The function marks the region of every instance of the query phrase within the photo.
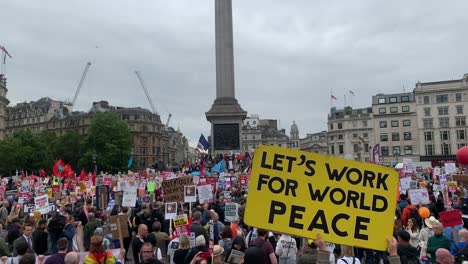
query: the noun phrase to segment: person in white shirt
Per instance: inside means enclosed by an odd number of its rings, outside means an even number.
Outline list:
[[[279,239],[277,243],[275,251],[276,255],[278,255],[279,259],[279,264],[283,264],[296,263],[297,247],[296,240],[292,237],[290,235],[282,234]]]
[[[337,264],[361,264],[360,260],[356,257],[354,257],[353,247],[351,246],[349,246],[341,245],[341,249],[342,257],[337,260]]]

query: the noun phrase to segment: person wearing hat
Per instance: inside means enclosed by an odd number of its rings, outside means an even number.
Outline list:
[[[434,216],[430,216],[432,217],[427,218],[423,221],[424,225],[424,227],[420,229],[420,234],[418,247],[420,248],[420,258],[425,260],[428,259],[427,254],[427,243],[428,239],[434,235],[434,233],[432,229],[433,224],[437,222],[438,222]]]
[[[213,259],[212,264],[224,264],[225,262],[223,260],[224,252],[224,248],[218,245],[214,245],[213,252]]]
[[[443,231],[443,227],[441,223],[437,222],[432,225],[432,228],[434,232],[434,236],[433,236],[428,239],[427,246],[427,251],[430,255],[431,263],[435,263],[436,258],[435,253],[439,248],[444,248],[448,250],[450,250],[450,240],[446,237],[444,236]]]
[[[406,231],[401,231],[397,232],[397,242],[398,240],[397,252],[400,257],[401,263],[419,263],[419,254],[418,250],[414,247],[410,245],[410,234]]]

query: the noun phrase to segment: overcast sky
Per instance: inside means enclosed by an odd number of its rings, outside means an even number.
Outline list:
[[[338,100],[333,103],[341,109],[344,105],[344,95],[354,90],[353,107],[371,106],[371,96],[379,92],[392,93],[412,90],[416,82],[460,79],[468,70],[467,50],[468,36],[468,1],[387,1],[233,0],[236,96],[244,110],[268,119],[279,119],[281,127],[289,131],[292,121],[296,119],[301,135],[325,130],[331,90]],[[140,70],[163,122],[165,122],[169,112],[173,114],[171,125],[180,129],[189,139],[192,146],[196,145],[200,133],[209,134],[209,124],[204,117],[215,97],[214,0],[141,0],[135,1],[97,0],[1,0],[0,44],[6,47],[14,58],[7,61],[8,95],[11,103],[34,100],[47,96],[57,100],[72,99],[86,62],[91,61],[92,65],[77,101],[76,110],[89,110],[93,101],[106,100],[117,106],[151,108],[133,71]]]

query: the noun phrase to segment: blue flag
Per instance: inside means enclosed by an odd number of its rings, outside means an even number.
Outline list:
[[[128,161],[128,165],[127,166],[129,170],[133,162],[133,149],[130,155],[130,157]]]
[[[226,169],[225,161],[223,160],[221,161],[215,165],[212,169],[212,171],[215,171],[219,173],[223,173],[227,170]]]
[[[206,139],[202,133],[199,139],[199,143],[198,141],[197,147],[201,152],[208,153],[209,145],[208,141]]]

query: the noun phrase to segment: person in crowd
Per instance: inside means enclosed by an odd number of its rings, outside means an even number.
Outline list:
[[[12,222],[14,218],[20,218],[21,210],[21,205],[16,203],[13,203],[13,206],[7,219],[8,222]]]
[[[427,245],[428,239],[434,235],[433,229],[433,224],[437,223],[439,222],[435,219],[436,218],[432,216],[430,217],[425,219],[423,223],[424,223],[424,227],[420,230],[419,243],[420,253],[420,257],[423,261],[428,259],[427,252]]]
[[[190,262],[194,258],[197,253],[202,252],[209,252],[208,246],[206,241],[203,235],[200,235],[196,237],[195,242],[195,247],[193,247],[190,251],[187,261]]]
[[[27,253],[34,253],[34,247],[32,239],[32,235],[33,229],[31,225],[27,223],[27,224],[24,225],[23,230],[23,234],[13,242],[13,256],[16,256],[17,254],[17,246],[23,241],[27,243],[28,247]]]
[[[463,227],[466,229],[468,229],[468,204],[464,203],[461,207],[461,210],[460,208],[462,215]]]
[[[341,257],[338,259],[336,263],[339,264],[353,264],[351,263],[357,264],[361,264],[360,260],[358,258],[354,257],[354,251],[352,246],[341,245]]]
[[[193,213],[192,218],[192,223],[190,226],[190,232],[194,232],[195,233],[195,237],[199,237],[197,236],[202,235],[205,237],[205,241],[208,241],[209,239],[208,234],[206,230],[201,224],[201,218],[202,214],[198,211],[197,211]]]
[[[405,230],[409,233],[410,237],[410,245],[416,248],[418,247],[419,241],[419,228],[417,224],[417,222],[414,218],[410,218],[408,221],[408,225]]]
[[[231,252],[232,250],[236,250],[241,252],[245,252],[246,248],[244,239],[241,237],[237,237],[233,239],[231,247],[227,249],[225,249],[225,261],[228,263],[232,262],[230,260]]]
[[[138,231],[136,236],[135,237],[132,242],[132,249],[134,262],[135,264],[139,264],[139,256],[138,256],[142,246],[146,241],[146,237],[148,233],[148,227],[144,224],[140,224],[138,227]]]
[[[213,228],[213,235],[214,243],[215,245],[219,244],[220,236],[220,235],[224,228],[224,224],[219,221],[219,216],[216,212],[212,211],[210,215],[210,220],[205,226],[206,231],[207,229],[207,233],[211,233],[210,228]]]
[[[162,257],[159,250],[157,252],[159,253],[155,254],[156,247],[155,249],[151,243],[147,242],[142,245],[142,247],[140,253],[139,260],[141,264],[163,264],[163,262],[161,262]]]
[[[9,204],[10,203],[6,200],[4,200],[4,201],[0,203],[1,208],[0,209],[0,224],[5,227],[7,226],[7,218],[9,214],[8,210]]]
[[[214,245],[213,250],[212,264],[224,264],[224,248],[219,245]]]
[[[70,214],[65,214],[66,224],[63,231],[63,235],[68,241],[68,251],[72,251],[73,249],[73,239],[75,235],[76,231],[75,221],[74,217]],[[80,223],[82,222],[78,222],[78,225],[82,224]]]
[[[173,260],[175,264],[183,264],[187,263],[187,262],[191,247],[190,244],[190,238],[185,234],[181,234],[179,237],[178,251],[177,249],[174,253],[174,255]]]
[[[49,252],[52,254],[57,253],[57,243],[59,239],[63,236],[63,230],[66,224],[66,220],[65,216],[64,216],[58,212],[52,212],[51,215],[51,219],[48,224],[47,227],[49,238],[51,244],[49,248]]]
[[[283,264],[296,263],[297,248],[296,241],[294,238],[289,235],[283,233],[280,237],[276,246],[275,252],[276,254],[279,258],[279,264]]]
[[[43,257],[42,255],[42,259],[36,262],[36,255],[32,253],[26,253],[25,255],[20,258],[18,264],[42,264],[43,262]]]
[[[167,233],[161,232],[161,224],[158,220],[153,223],[153,230],[155,231],[148,235],[149,238],[148,241],[152,242],[153,246],[155,246],[160,251],[162,255],[162,259],[166,260],[167,259],[167,255],[166,248],[170,240],[171,240]]]
[[[410,244],[410,238],[411,240],[410,234],[406,231],[399,231],[397,234],[397,239],[398,243],[397,252],[400,257],[401,262],[404,263],[419,263],[419,253],[417,249]]]
[[[277,264],[277,259],[272,245],[268,239],[269,231],[262,229],[257,229],[257,237],[253,240],[251,245],[245,252],[245,263],[254,263]],[[261,250],[248,250],[252,247],[256,247]],[[260,255],[260,251],[262,254]]]
[[[49,256],[46,260],[44,264],[64,264],[65,262],[65,255],[67,254],[69,247],[69,242],[67,238],[65,237],[58,239],[57,245],[58,253],[53,254]]]
[[[133,225],[130,219],[131,219],[131,210],[127,207],[122,207],[122,212],[118,213],[120,215],[126,215],[127,217],[127,225],[128,233],[132,235]],[[123,238],[123,242],[125,251],[126,251],[125,260],[127,260],[127,253],[129,250],[132,240],[131,236],[130,236],[126,238]]]
[[[9,258],[7,259],[7,263],[10,264],[19,264],[20,259],[28,252],[29,246],[27,242],[23,240],[22,240],[18,242],[16,246],[16,251],[17,255]]]
[[[118,258],[113,256],[112,252],[105,250],[102,244],[103,240],[102,236],[92,236],[90,240],[90,249],[84,260],[84,264],[110,264],[123,263],[125,255],[125,250],[121,248]],[[135,263],[139,263],[136,258]]]
[[[21,220],[18,218],[14,218],[16,219],[12,219],[11,223],[8,225],[7,230],[8,230],[7,237],[7,241],[9,245],[9,250],[12,251],[13,249],[13,245],[15,240],[21,236],[21,230],[20,232],[21,224]]]
[[[458,231],[457,243],[453,245],[451,245],[451,247],[450,251],[452,255],[454,255],[456,254],[464,248],[468,246],[468,230],[464,228]]]
[[[34,252],[39,255],[43,255],[47,253],[48,249],[48,233],[45,231],[47,223],[47,220],[43,219],[39,220],[37,229],[32,233],[32,236],[34,248]]]
[[[219,245],[226,251],[224,251],[225,253],[229,250],[231,249],[233,236],[232,235],[232,231],[231,227],[226,225],[220,234],[220,235],[222,239],[220,240],[219,241]]]
[[[454,256],[452,256],[448,250],[444,248],[440,248],[436,250],[435,254],[436,258],[435,256],[436,263],[443,264],[454,264],[455,262]]]
[[[109,224],[107,224],[102,227],[103,232],[103,244],[106,250],[115,248],[114,247],[114,240],[112,234],[111,228]]]
[[[73,251],[68,253],[65,256],[64,263],[67,264],[79,264],[80,259],[78,253]]]
[[[398,202],[398,206],[401,212],[402,211],[403,211],[405,207],[409,205],[407,201],[407,197],[406,194],[402,193],[401,195],[400,193],[400,202]]]
[[[88,250],[90,246],[90,239],[93,235],[96,228],[101,226],[101,222],[100,220],[95,218],[95,214],[91,212],[89,214],[88,212],[88,217],[89,221],[88,222],[84,227],[84,248]]]
[[[0,256],[5,256],[9,257],[11,256],[9,248],[4,237],[0,236]]]
[[[403,228],[403,226],[401,218],[401,212],[399,208],[398,207],[395,211],[394,229],[394,232],[397,232],[402,230]]]
[[[434,232],[434,236],[433,236],[428,239],[427,246],[427,251],[430,255],[431,262],[435,264],[436,257],[435,252],[440,248],[444,248],[448,250],[450,250],[450,241],[443,234],[443,227],[441,223],[439,222],[435,222],[432,227]]]

